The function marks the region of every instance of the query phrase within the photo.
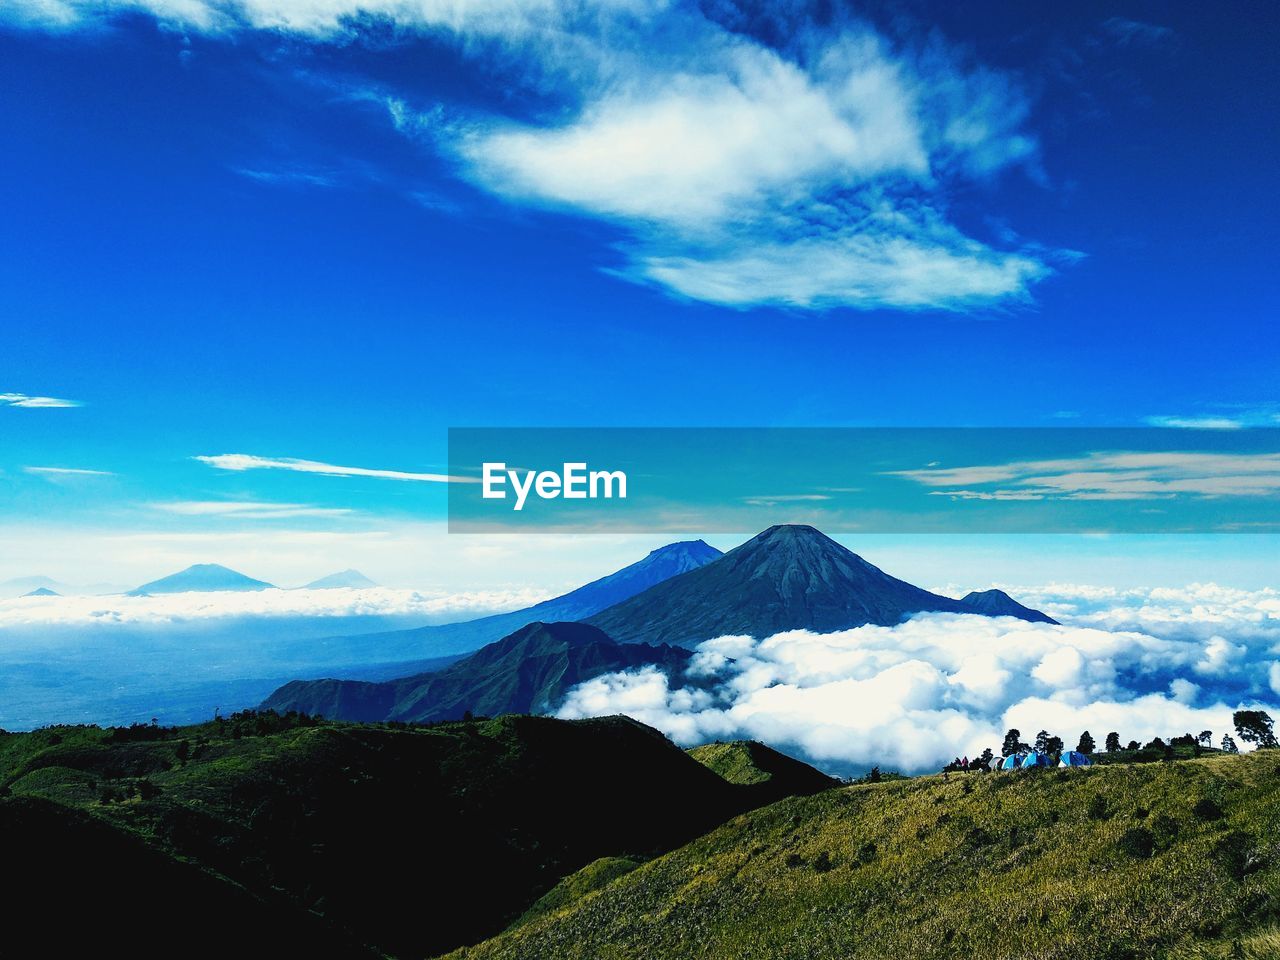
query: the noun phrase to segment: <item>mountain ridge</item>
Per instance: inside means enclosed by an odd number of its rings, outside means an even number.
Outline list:
[[[778,525],[769,528],[714,561],[684,575],[658,585],[586,619],[620,642],[668,643],[688,647],[720,635],[746,635],[761,638],[795,628],[829,632],[871,624],[892,626],[913,614],[925,612],[982,613],[962,601],[932,593],[889,575],[809,525]]]
[[[426,723],[460,719],[467,713],[486,716],[551,712],[572,687],[604,674],[653,665],[675,677],[684,670],[692,654],[678,647],[616,643],[598,629],[579,622],[534,622],[464,658],[439,670],[384,682],[330,679],[292,681],[273,692],[262,704],[260,709],[286,712],[293,710],[334,720]]]
[[[330,638],[332,642],[362,641],[382,645],[398,645],[418,655],[404,657],[413,673],[413,661],[474,651],[487,644],[498,640],[531,622],[579,621],[665,580],[697,568],[722,556],[720,551],[700,540],[674,542],[655,549],[642,559],[564,594],[521,609],[470,620],[359,635]]]

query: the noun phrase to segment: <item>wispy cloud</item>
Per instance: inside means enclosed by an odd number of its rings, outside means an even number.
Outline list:
[[[786,494],[780,495],[755,496],[743,498],[744,503],[752,506],[769,507],[787,503],[795,503],[821,501],[828,501],[833,498],[827,494]]]
[[[264,184],[301,187],[310,187],[327,188],[335,186],[339,180],[332,172],[293,168],[271,169],[233,168],[233,172],[248,179]]]
[[[1010,500],[1063,499],[1072,500],[1129,500],[1162,499],[1183,495],[1207,497],[1265,497],[1280,494],[1280,453],[1232,454],[1178,452],[1110,452],[1075,458],[954,467],[940,467],[892,473],[934,488],[930,493],[959,499]]]
[[[237,472],[260,469],[282,470],[336,477],[364,477],[423,482],[457,483],[479,483],[478,478],[452,476],[445,474],[412,472],[338,465],[296,458],[273,458],[242,454],[221,454],[209,456],[195,456],[194,459],[219,469]]]
[[[1037,141],[1022,129],[1030,111],[1026,97],[1001,75],[968,65],[939,47],[901,54],[867,27],[851,23],[830,42],[791,49],[770,49],[702,22],[685,34],[685,58],[611,59],[609,78],[597,88],[581,89],[582,109],[569,121],[554,125],[497,121],[475,124],[453,140],[468,175],[477,183],[516,202],[540,204],[609,220],[630,230],[622,277],[661,286],[680,296],[737,307],[772,304],[821,309],[835,306],[962,309],[1027,296],[1032,285],[1052,272],[1052,256],[1030,247],[1005,251],[964,233],[947,218],[942,198],[949,183],[988,178],[1016,164],[1034,169]]]
[[[351,514],[351,509],[319,507],[307,504],[264,502],[260,501],[176,501],[151,503],[151,509],[182,516],[205,517],[221,517],[231,519],[285,519],[315,517],[335,517]]]
[[[1152,426],[1174,428],[1193,429],[1230,430],[1240,429],[1246,425],[1241,420],[1227,417],[1202,416],[1196,417],[1161,416],[1146,417],[1146,422]]]
[[[623,233],[613,274],[681,297],[738,308],[770,304],[814,310],[834,308],[962,311],[1027,300],[1034,286],[1077,255],[1044,249],[1006,229],[986,238],[960,226],[953,199],[1016,168],[1042,182],[1038,142],[1030,127],[1032,99],[1014,77],[974,62],[972,55],[920,31],[891,35],[849,15],[837,14],[819,29],[804,12],[771,10],[775,40],[764,44],[709,5],[623,0],[587,5],[565,0],[414,0],[10,0],[10,17],[66,28],[123,10],[152,12],[162,23],[221,35],[247,30],[284,31],[314,42],[346,41],[374,20],[463,47],[473,56],[494,56],[508,82],[524,83],[555,108],[524,117],[479,113],[473,104],[415,106],[395,90],[378,93],[395,128],[441,154],[467,181],[516,205],[555,210],[610,223]],[[262,180],[320,183],[325,175],[245,169],[242,174]]]
[[[114,472],[102,470],[81,468],[73,468],[46,466],[26,466],[22,469],[29,474],[48,477],[105,476],[114,476]]]
[[[1162,25],[1116,16],[1103,21],[1102,29],[1114,42],[1123,47],[1158,47],[1167,45],[1176,41],[1177,35],[1173,29]]]
[[[2,393],[0,397],[0,406],[6,406],[28,408],[72,408],[82,406],[80,402],[71,400],[44,396],[33,396],[20,393]]]

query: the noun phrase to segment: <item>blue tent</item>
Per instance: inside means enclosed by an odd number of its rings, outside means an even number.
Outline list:
[[[1018,768],[1020,764],[1021,756],[1017,754],[1012,754],[1004,759],[999,765],[997,769],[1006,770],[1014,770]]]
[[[1033,751],[1025,756],[1020,763],[1020,768],[1024,769],[1036,767],[1047,767],[1051,765],[1049,757],[1045,754]]]
[[[1067,766],[1071,767],[1092,765],[1092,761],[1083,753],[1076,751],[1066,751],[1061,756],[1059,762],[1059,766]]]

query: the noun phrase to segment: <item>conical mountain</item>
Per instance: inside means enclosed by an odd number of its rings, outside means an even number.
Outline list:
[[[712,563],[661,584],[587,619],[619,642],[670,643],[686,647],[721,635],[748,635],[759,638],[794,628],[828,632],[870,624],[893,625],[918,612],[978,613],[959,600],[937,595],[889,575],[808,525],[773,526]]]
[[[272,584],[252,578],[219,564],[196,564],[169,576],[144,584],[129,592],[131,596],[166,593],[228,591],[252,591],[272,589]]]
[[[962,598],[961,602],[973,612],[993,617],[1008,616],[1034,622],[1057,624],[1056,620],[1040,611],[1029,608],[1015,600],[1002,590],[992,589],[984,591],[974,591]]]
[[[373,588],[379,585],[356,569],[348,569],[325,576],[304,585],[301,589],[336,589],[341,588],[360,589]]]

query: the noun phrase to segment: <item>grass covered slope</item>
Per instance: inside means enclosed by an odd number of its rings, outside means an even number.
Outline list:
[[[164,861],[185,860],[285,912],[313,912],[376,950],[401,956],[429,956],[491,936],[508,925],[564,877],[604,856],[651,857],[686,842],[749,806],[752,797],[715,776],[654,730],[622,717],[575,721],[519,716],[422,728],[332,724],[270,714],[248,714],[194,727],[105,730],[67,727],[0,736],[0,792],[15,800],[46,800],[55,814],[85,819],[143,842]],[[163,881],[163,875],[147,869],[126,881],[141,888]],[[71,875],[87,867],[71,855],[58,866]]]
[[[689,755],[730,783],[746,786],[763,795],[771,795],[773,799],[811,794],[839,785],[839,781],[826,775],[809,765],[786,755],[757,741],[744,740],[708,743],[688,750]]]
[[[1267,944],[1280,906],[1280,754],[1267,752],[1175,763],[1011,774],[957,775],[848,787],[777,803],[737,817],[709,834],[619,877],[598,890],[483,944],[454,954],[455,960],[590,960],[632,958],[883,958],[946,960],[956,957],[1112,960],[1152,956],[1202,957],[1222,943]]]

